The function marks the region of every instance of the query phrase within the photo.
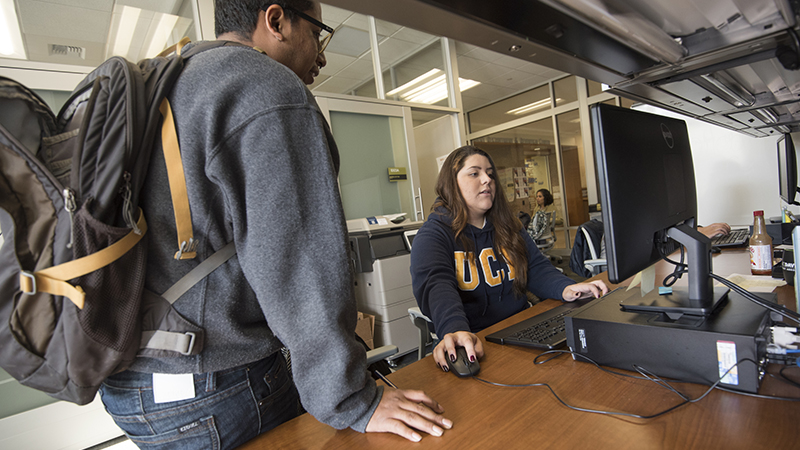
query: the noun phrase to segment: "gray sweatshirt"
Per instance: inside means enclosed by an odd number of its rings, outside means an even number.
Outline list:
[[[156,148],[140,201],[150,228],[146,288],[160,293],[229,241],[235,241],[237,255],[187,292],[173,305],[181,315],[206,330],[204,351],[198,356],[171,358],[139,358],[130,370],[149,373],[199,373],[223,370],[265,358],[285,345],[291,351],[293,373],[304,407],[319,420],[338,429],[349,427],[363,432],[383,393],[366,372],[365,351],[353,337],[357,316],[347,252],[347,233],[337,184],[338,152],[326,121],[310,92],[292,71],[263,54],[247,47],[227,46],[205,51],[191,58],[169,96],[177,126],[198,255],[194,260],[177,261],[172,258],[177,249],[175,223],[162,151]]]

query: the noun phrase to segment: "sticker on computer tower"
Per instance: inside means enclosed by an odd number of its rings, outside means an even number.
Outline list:
[[[581,345],[580,349],[582,353],[586,353],[587,349],[586,334],[585,329],[580,329],[578,330],[579,336],[579,338]]]
[[[736,343],[729,341],[717,341],[717,351],[719,374],[722,383],[733,385],[739,385],[738,374],[738,370],[736,352]]]

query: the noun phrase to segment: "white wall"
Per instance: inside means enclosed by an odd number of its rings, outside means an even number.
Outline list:
[[[778,136],[755,138],[689,117],[647,105],[634,107],[634,109],[686,120],[693,156],[698,197],[698,221],[701,226],[716,222],[726,222],[732,225],[752,225],[754,210],[764,210],[766,217],[780,216],[782,204],[778,191],[777,146]],[[794,212],[800,211],[796,205],[789,208]]]

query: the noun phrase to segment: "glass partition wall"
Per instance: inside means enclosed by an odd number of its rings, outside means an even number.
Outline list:
[[[502,176],[511,173],[525,175],[514,178],[501,178],[501,185],[514,210],[531,214],[536,204],[535,193],[543,187],[552,193],[557,213],[556,229],[557,235],[556,248],[569,250],[578,226],[590,219],[590,206],[599,203],[596,172],[590,133],[587,122],[589,104],[600,102],[620,104],[617,97],[604,93],[600,84],[572,76],[566,76],[540,85],[521,93],[468,112],[469,140],[492,155]],[[630,107],[632,102],[627,101],[620,106]]]

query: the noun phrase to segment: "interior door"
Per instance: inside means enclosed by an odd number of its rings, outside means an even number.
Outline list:
[[[341,162],[339,174],[339,183],[346,220],[382,215],[405,214],[408,220],[424,220],[420,201],[419,182],[413,136],[410,108],[406,107],[340,99],[318,98],[319,105],[328,118],[339,151]]]

